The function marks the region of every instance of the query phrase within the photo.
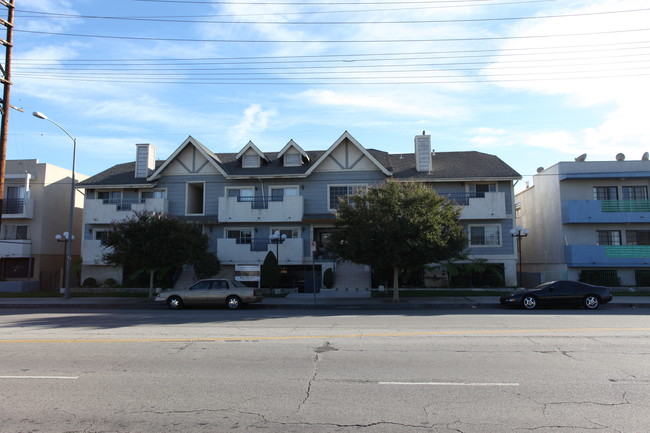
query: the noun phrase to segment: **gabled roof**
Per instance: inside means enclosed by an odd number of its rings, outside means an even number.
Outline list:
[[[265,161],[270,162],[269,158],[251,141],[249,141],[240,152],[236,155],[236,159],[240,159],[249,149],[251,149],[260,156],[260,158],[264,159]]]
[[[114,187],[118,185],[133,188],[153,187],[156,182],[150,183],[141,178],[136,181],[135,174],[135,162],[129,162],[116,165],[95,175],[84,180],[76,185],[77,187],[88,188]],[[162,166],[165,161],[157,160],[156,167]]]
[[[306,176],[310,174],[339,146],[343,141],[347,140],[357,147],[359,151],[363,154],[387,176],[392,176],[390,170],[379,162],[374,156],[346,131],[345,131],[319,159],[319,160],[314,163],[306,173]]]
[[[521,175],[496,156],[475,151],[458,151],[454,152],[435,152],[432,156],[432,166],[430,172],[417,172],[414,153],[396,154],[390,154],[390,165],[393,171],[393,177],[397,179],[407,179],[432,181],[437,179],[444,180],[452,179],[466,181],[486,179],[499,180],[508,180],[521,179]]]
[[[226,176],[227,174],[220,165],[220,162],[218,157],[190,135],[172,154],[172,155],[146,179],[150,181],[158,179],[162,171],[188,146],[193,145],[222,175]]]
[[[291,147],[295,148],[305,159],[309,161],[309,156],[297,143],[296,144],[292,138],[277,155],[277,159],[282,158],[282,157]]]

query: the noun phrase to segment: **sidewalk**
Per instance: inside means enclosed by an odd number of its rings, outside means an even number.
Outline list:
[[[448,297],[402,297],[399,302],[393,302],[391,298],[372,298],[367,294],[360,293],[358,297],[348,294],[338,296],[314,294],[292,293],[285,297],[266,297],[263,302],[251,307],[265,309],[354,309],[377,310],[424,309],[468,309],[484,308],[502,309],[498,296]],[[157,304],[147,298],[127,297],[72,297],[66,299],[62,298],[0,298],[0,310],[33,308],[34,309],[66,308],[93,309],[101,308],[108,309],[166,309],[165,305]],[[615,296],[613,301],[600,308],[650,308],[650,296]]]

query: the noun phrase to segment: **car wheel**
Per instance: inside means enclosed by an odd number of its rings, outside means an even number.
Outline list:
[[[588,309],[592,309],[590,310],[597,309],[599,306],[600,302],[598,297],[594,295],[587,295],[583,301],[583,305]]]
[[[177,296],[173,296],[169,298],[168,297],[167,303],[168,307],[173,310],[178,310],[183,308],[183,302],[181,298]]]
[[[231,296],[226,299],[226,304],[228,308],[233,310],[238,309],[240,308],[242,303],[240,298],[236,296]]]
[[[537,306],[537,299],[533,296],[528,295],[530,296],[525,296],[522,300],[522,306],[524,309],[531,310],[536,308]]]

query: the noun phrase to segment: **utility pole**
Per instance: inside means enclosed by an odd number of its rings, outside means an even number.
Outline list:
[[[9,122],[10,102],[11,70],[11,57],[13,44],[14,10],[14,0],[0,0],[0,4],[8,9],[7,20],[0,18],[0,24],[6,27],[6,39],[0,39],[0,44],[5,46],[6,53],[5,56],[5,64],[3,68],[0,64],[0,73],[1,71],[0,81],[3,85],[3,91],[1,111],[2,118],[0,128],[0,228],[2,223],[2,215],[4,203],[4,193],[6,165],[6,153]]]

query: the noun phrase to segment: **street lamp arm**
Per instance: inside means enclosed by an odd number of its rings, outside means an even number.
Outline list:
[[[60,129],[71,139],[76,143],[76,138],[75,138],[63,127],[56,122],[45,115],[43,113],[36,111],[37,112],[33,112],[33,116],[38,118],[41,119],[46,120],[52,123],[58,127]]]

